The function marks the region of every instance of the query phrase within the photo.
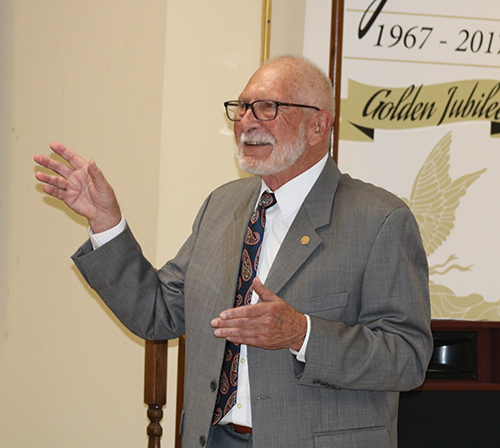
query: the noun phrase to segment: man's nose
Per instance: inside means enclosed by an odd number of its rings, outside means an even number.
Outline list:
[[[248,107],[244,114],[241,118],[240,122],[239,122],[243,130],[246,131],[256,128],[260,126],[260,122],[255,116],[251,107]]]

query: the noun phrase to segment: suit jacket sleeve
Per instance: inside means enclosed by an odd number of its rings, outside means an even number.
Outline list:
[[[72,257],[74,262],[89,285],[96,291],[111,310],[126,327],[141,338],[152,340],[171,339],[181,336],[185,331],[184,304],[184,282],[194,244],[196,240],[197,232],[209,199],[207,199],[200,210],[194,223],[192,233],[175,258],[167,263],[164,267],[157,271],[143,255],[139,244],[128,227],[118,236],[96,250],[92,250],[90,240],[81,246]]]
[[[416,221],[407,207],[403,206],[392,210],[383,221],[371,245],[362,276],[359,293],[352,291],[346,301],[353,301],[357,308],[357,322],[349,322],[349,318],[333,321],[311,315],[311,333],[306,355],[306,364],[295,361],[295,371],[299,384],[337,389],[380,390],[408,390],[418,386],[423,380],[432,349],[432,337],[430,331],[430,311],[428,287],[428,267]]]

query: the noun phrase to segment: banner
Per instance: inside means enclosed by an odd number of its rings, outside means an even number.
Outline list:
[[[342,120],[340,134],[340,139],[365,141],[374,139],[374,129],[407,129],[432,126],[439,126],[445,124],[469,121],[486,121],[490,123],[490,137],[500,137],[500,82],[492,80],[475,80],[451,82],[432,85],[411,85],[405,88],[384,87],[365,85],[349,79],[348,84],[348,98],[341,101]]]
[[[497,260],[500,247],[500,104],[500,4],[495,0],[479,0],[475,2],[459,2],[448,0],[424,0],[417,2],[389,0],[345,0],[340,124],[339,166],[342,171],[390,190],[408,203],[418,221],[429,262],[432,312],[434,318],[479,319],[500,320],[500,299]]]

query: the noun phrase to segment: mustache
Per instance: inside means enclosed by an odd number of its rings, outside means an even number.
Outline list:
[[[255,131],[249,132],[242,131],[239,137],[240,144],[252,144],[257,145],[268,144],[275,145],[275,138],[271,135],[269,135],[259,131]]]

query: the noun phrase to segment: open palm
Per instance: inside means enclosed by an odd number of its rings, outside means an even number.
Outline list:
[[[63,145],[54,142],[49,145],[53,151],[69,163],[68,165],[43,155],[37,155],[33,158],[38,164],[52,171],[57,174],[49,174],[42,172],[36,172],[36,178],[44,184],[43,189],[49,195],[61,200],[77,213],[87,218],[92,229],[96,233],[109,229],[119,223],[121,219],[121,213],[113,190],[93,160],[87,162],[75,153]]]

